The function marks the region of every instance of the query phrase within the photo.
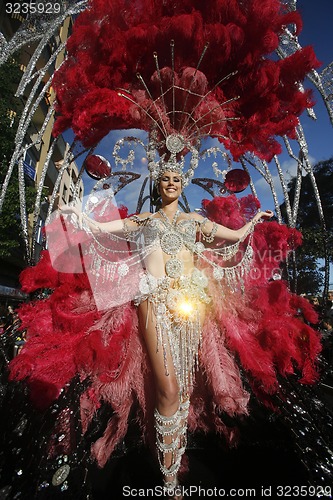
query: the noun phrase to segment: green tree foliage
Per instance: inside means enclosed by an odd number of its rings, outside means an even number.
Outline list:
[[[16,131],[19,119],[19,115],[21,110],[20,100],[14,95],[22,74],[18,64],[14,58],[0,66],[0,138],[1,136],[0,148],[1,174],[3,174],[3,170],[9,160],[13,150]]]
[[[333,262],[333,158],[317,163],[313,168],[313,170],[318,188],[324,212],[326,230],[323,230],[323,224],[319,216],[318,206],[314,192],[313,185],[309,174],[303,177],[300,198],[297,227],[302,232],[303,238],[303,246],[296,252],[298,272],[298,284],[297,291],[300,293],[317,293],[322,285],[323,281],[323,276],[318,267],[318,259],[323,259],[325,256],[325,250],[327,247],[330,262]],[[291,202],[294,202],[296,178],[294,178],[289,182],[288,189]],[[285,204],[281,204],[281,209],[286,221]]]
[[[15,95],[15,91],[22,75],[21,71],[18,64],[14,58],[0,66],[0,184],[4,181],[15,146],[14,142],[20,115],[22,110],[21,101]],[[0,258],[16,257],[16,259],[23,260],[23,255],[20,219],[19,195],[17,169],[15,169],[10,181],[2,211],[0,215]],[[27,204],[26,208],[28,213],[32,210],[35,194],[35,188],[32,186],[27,186],[26,194]]]

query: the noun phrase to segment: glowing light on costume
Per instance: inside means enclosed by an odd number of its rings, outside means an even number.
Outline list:
[[[180,302],[178,307],[179,311],[180,314],[186,317],[190,316],[190,315],[194,310],[194,304],[188,300],[186,298],[184,301]]]

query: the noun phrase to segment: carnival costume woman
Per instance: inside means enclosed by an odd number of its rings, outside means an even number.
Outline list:
[[[73,207],[65,209],[48,227],[49,246],[36,268],[26,270],[22,276],[23,288],[28,291],[43,287],[54,290],[46,300],[23,306],[20,315],[27,332],[27,342],[19,357],[11,363],[12,379],[29,381],[33,400],[45,404],[40,392],[41,384],[48,389],[48,402],[54,400],[66,383],[78,373],[89,386],[80,399],[84,433],[101,402],[110,404],[115,412],[104,433],[92,446],[93,455],[102,467],[126,432],[128,416],[134,402],[138,403],[138,417],[144,434],[152,444],[155,440],[161,470],[168,487],[174,486],[186,445],[186,428],[218,431],[231,443],[235,432],[224,423],[222,415],[246,415],[249,395],[244,389],[236,359],[247,374],[252,391],[263,401],[269,402],[271,395],[279,390],[278,377],[301,372],[300,382],[311,383],[317,379],[316,359],[321,347],[316,332],[296,316],[299,308],[310,322],[316,319],[306,301],[290,293],[282,280],[271,280],[276,267],[299,242],[299,233],[273,222],[262,223],[253,233],[255,223],[269,212],[257,212],[258,205],[253,196],[239,202],[235,197],[217,197],[202,206],[203,215],[179,213],[178,207],[179,190],[175,189],[175,178],[185,187],[190,181],[199,162],[200,140],[207,136],[218,137],[232,152],[235,159],[249,149],[268,159],[279,150],[273,134],[289,133],[301,109],[310,105],[309,93],[300,91],[296,76],[287,76],[283,64],[261,60],[269,39],[273,47],[284,23],[300,21],[296,13],[280,13],[280,3],[252,1],[248,7],[242,2],[217,2],[213,6],[197,7],[186,1],[177,3],[129,2],[93,1],[90,8],[79,17],[70,44],[70,56],[55,78],[60,116],[55,127],[56,133],[70,125],[87,147],[93,145],[112,128],[143,128],[149,131],[147,157],[150,176],[160,189],[163,207],[156,213],[139,214],[129,217],[122,212],[116,221],[111,207],[101,222]],[[233,71],[242,52],[230,50],[243,38],[230,24],[232,16],[245,32],[257,16],[271,31],[259,40],[237,75]],[[306,51],[287,68],[303,75],[317,63],[311,51]],[[99,71],[90,71],[96,64],[95,36],[110,52],[107,65],[101,58]],[[217,58],[214,67],[203,58],[208,49],[207,41],[211,43]],[[169,395],[158,394],[161,381],[172,381]],[[167,67],[164,50],[166,38],[171,49],[171,67]],[[216,40],[227,36],[230,43],[223,46],[227,53],[219,52]],[[281,85],[266,76],[278,67]],[[80,95],[67,91],[74,81],[80,81]],[[228,78],[221,78],[219,67],[228,60]],[[184,49],[184,55],[174,53],[175,38]],[[87,32],[92,28],[100,32],[92,37],[87,48]],[[190,168],[184,172],[185,156],[191,152]],[[135,72],[142,89],[129,82]],[[251,89],[250,93],[235,97],[235,90]],[[137,74],[137,60],[143,61],[142,51],[147,59]],[[270,88],[262,91],[259,74]],[[106,37],[111,25],[118,37]],[[37,310],[40,324],[34,325]],[[257,99],[258,105],[254,114],[253,102]],[[194,68],[193,57],[200,63]]]
[[[85,259],[85,266],[93,296],[87,297],[82,290],[68,304],[75,318],[79,312],[86,320],[86,326],[73,326],[77,332],[70,360],[66,352],[67,375],[78,370],[82,378],[91,377],[91,385],[81,399],[83,426],[85,430],[101,400],[110,403],[117,413],[103,435],[93,446],[92,453],[102,466],[126,431],[128,414],[133,403],[137,398],[144,413],[142,425],[148,431],[148,440],[154,441],[150,422],[154,411],[157,452],[162,473],[170,490],[175,486],[186,443],[188,412],[192,412],[189,420],[191,429],[216,429],[231,443],[235,431],[225,425],[218,414],[246,415],[249,395],[244,389],[232,352],[237,352],[243,365],[253,377],[253,390],[266,400],[278,387],[274,364],[280,373],[292,373],[295,361],[303,371],[303,381],[312,381],[316,376],[314,361],[320,347],[314,330],[292,316],[301,305],[310,319],[311,315],[305,301],[289,294],[281,282],[268,282],[263,276],[250,277],[247,272],[253,267],[260,268],[260,252],[255,244],[259,260],[253,259],[252,234],[255,224],[263,216],[271,217],[271,213],[259,212],[253,219],[238,230],[232,231],[197,214],[185,214],[175,210],[179,193],[173,187],[161,188],[173,194],[163,195],[164,205],[156,214],[144,214],[100,224],[73,207],[63,207],[61,215],[73,212],[79,217],[67,220],[67,235],[71,230],[81,235],[76,244],[83,241],[82,234],[91,236],[81,247],[83,254],[90,257],[90,273]],[[52,347],[45,345],[39,334],[32,337],[24,352],[12,365],[12,374],[20,379],[31,362],[31,356],[38,360],[40,353],[44,352],[44,366],[28,368],[30,383],[36,399],[41,396],[33,390],[42,380],[48,386],[53,377],[50,373]],[[50,253],[54,268],[76,267],[69,250],[62,247],[57,216],[50,228]],[[35,308],[48,310],[53,300],[59,315],[55,321],[63,326],[57,298],[50,296],[49,305],[39,303],[22,308],[21,315],[28,332],[34,330],[31,314]],[[285,245],[285,237],[294,238],[296,234],[273,223],[263,223],[261,227],[267,226],[265,238],[274,236],[275,244]],[[276,329],[272,308],[253,310],[251,302],[258,305],[266,294],[271,295],[271,304],[280,318],[280,327]],[[181,177],[178,172],[166,171],[161,179],[168,186]],[[156,389],[158,394],[159,384],[167,402],[153,410]],[[214,248],[205,247],[204,242],[210,246],[222,238],[237,242]],[[271,274],[277,263],[274,256],[264,262]],[[147,390],[145,380],[152,371],[156,384]],[[135,313],[128,303],[130,299],[138,307],[140,328]],[[265,346],[275,338],[276,346],[269,352]],[[66,347],[64,338],[58,345],[58,354]],[[130,246],[130,252],[122,254],[125,244]],[[35,280],[36,274],[27,270],[26,274]],[[299,343],[299,335],[305,336],[307,341]],[[92,306],[94,300],[99,306],[99,313]],[[46,263],[44,257],[39,265],[42,270]],[[248,200],[247,212],[250,206],[255,200]],[[289,304],[280,307],[287,297]],[[144,353],[148,348],[149,362]],[[281,322],[281,310],[286,317]],[[270,340],[262,341],[267,334]],[[71,314],[66,313],[67,322]]]
[[[132,288],[139,284],[132,301],[138,306],[141,326],[155,377],[158,404],[154,411],[157,449],[160,467],[168,489],[175,487],[182,456],[185,450],[189,402],[196,370],[199,364],[199,351],[206,307],[211,301],[208,291],[208,278],[199,262],[195,266],[195,261],[205,260],[213,269],[213,274],[221,280],[225,272],[243,276],[251,261],[252,249],[249,244],[238,264],[225,270],[220,264],[232,259],[239,251],[239,246],[253,230],[254,226],[263,216],[272,217],[272,212],[260,212],[247,224],[237,231],[230,230],[197,214],[181,214],[178,208],[178,198],[181,192],[182,174],[178,165],[169,163],[159,166],[158,188],[162,199],[162,207],[156,214],[136,215],[122,221],[98,223],[76,209],[69,207],[60,208],[62,213],[73,212],[79,217],[81,226],[96,239],[100,233],[112,233],[113,242],[122,234],[131,246],[131,255],[117,263],[118,283],[123,288],[123,280],[132,266],[131,279]],[[234,240],[235,244],[214,250],[217,262],[202,254],[206,249],[202,241],[212,244],[216,240]],[[93,252],[99,263],[91,264],[94,271],[93,290],[98,289],[101,272],[101,259]],[[135,254],[143,266],[139,276],[134,276]],[[112,280],[103,273],[104,279],[112,291]],[[111,250],[109,245],[109,260],[115,250]],[[117,274],[113,268],[112,279]],[[107,307],[104,301],[103,308]],[[164,368],[163,375],[161,362]]]

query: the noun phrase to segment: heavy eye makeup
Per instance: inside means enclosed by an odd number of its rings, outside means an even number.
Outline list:
[[[163,177],[161,180],[164,182],[169,182],[167,181],[174,180],[172,181],[176,183],[180,182],[180,178],[176,177],[175,176],[172,180],[170,177]]]

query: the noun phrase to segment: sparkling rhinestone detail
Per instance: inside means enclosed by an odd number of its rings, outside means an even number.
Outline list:
[[[170,255],[174,255],[178,253],[181,249],[183,245],[183,241],[180,235],[174,232],[165,232],[162,236],[160,241],[162,250],[167,254]]]
[[[165,268],[167,276],[174,278],[181,276],[181,275],[183,271],[183,264],[181,260],[173,258],[166,262]]]
[[[183,136],[179,134],[170,134],[166,139],[166,146],[169,152],[174,153],[180,153],[184,148],[185,142]]]
[[[58,486],[64,482],[67,478],[70,472],[70,467],[68,464],[64,464],[66,465],[63,465],[56,470],[52,478],[52,485],[54,486]]]

